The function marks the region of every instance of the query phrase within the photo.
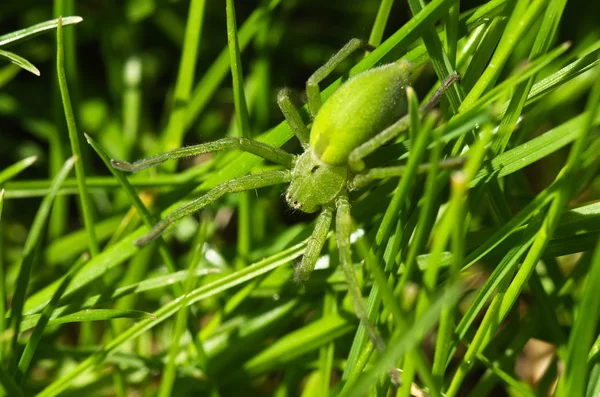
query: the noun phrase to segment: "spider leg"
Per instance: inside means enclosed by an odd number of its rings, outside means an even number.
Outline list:
[[[347,194],[345,193],[338,197],[336,204],[336,236],[340,262],[348,285],[348,289],[353,305],[356,314],[366,331],[368,336],[376,350],[380,353],[384,352],[386,348],[385,343],[369,319],[366,307],[352,264],[350,238],[352,221],[350,211],[350,206]],[[398,386],[400,382],[398,373],[395,368],[390,368],[389,373],[393,383]]]
[[[168,214],[165,218],[161,220],[144,236],[139,239],[134,243],[138,246],[143,246],[157,238],[167,227],[181,219],[198,211],[215,201],[225,194],[244,191],[291,181],[291,171],[287,170],[278,170],[245,176],[228,181],[215,187],[202,196]]]
[[[200,154],[231,149],[237,149],[254,154],[258,156],[289,168],[291,168],[295,160],[295,156],[286,152],[281,149],[258,141],[245,138],[224,138],[215,141],[176,149],[150,157],[136,161],[132,163],[116,160],[111,160],[111,165],[120,170],[130,172],[135,172],[158,165],[168,160],[183,158]]]
[[[354,189],[361,189],[370,183],[375,180],[403,176],[407,168],[406,164],[401,166],[395,166],[375,168],[368,169],[366,171],[355,176],[351,184]],[[467,158],[465,157],[452,157],[439,161],[436,165],[441,169],[448,169],[460,167],[463,165]],[[416,172],[420,174],[429,172],[432,166],[432,163],[425,163],[417,166]]]
[[[351,169],[360,172],[365,168],[362,159],[369,155],[382,146],[398,136],[409,128],[411,120],[411,109],[407,114],[381,132],[357,147],[349,154],[348,163]],[[437,104],[451,85],[460,80],[460,76],[457,72],[453,72],[442,84],[440,88],[436,91],[429,101],[418,109],[418,117],[421,118]],[[409,108],[415,101],[410,97],[415,95],[414,91],[411,87],[407,87],[407,93]]]
[[[360,49],[369,50],[373,50],[374,48],[366,42],[355,38],[351,40],[335,54],[323,65],[311,75],[306,84],[306,90],[308,101],[309,110],[313,118],[316,116],[322,104],[320,93],[319,83],[332,73],[339,65],[355,51]]]
[[[298,110],[294,105],[291,98],[291,90],[284,88],[279,91],[277,97],[277,103],[287,122],[290,126],[293,132],[304,148],[308,148],[310,131],[304,122]]]
[[[295,269],[294,279],[298,281],[307,281],[314,268],[321,251],[327,238],[333,216],[333,206],[325,206],[321,211],[316,221],[316,224],[312,234],[307,244],[305,252],[299,265]]]

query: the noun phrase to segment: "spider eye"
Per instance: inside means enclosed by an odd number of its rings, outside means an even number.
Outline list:
[[[316,172],[316,171],[319,167],[320,166],[316,165],[310,170],[311,174],[315,172]]]

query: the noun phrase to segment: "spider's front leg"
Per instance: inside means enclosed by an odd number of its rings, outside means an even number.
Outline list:
[[[181,207],[173,211],[155,225],[147,234],[136,241],[135,245],[142,246],[154,240],[170,225],[181,219],[198,211],[215,201],[225,194],[250,190],[277,184],[289,182],[291,179],[291,171],[287,170],[277,170],[240,177],[226,182],[213,188],[204,195]]]
[[[232,149],[237,149],[254,154],[265,159],[289,168],[293,166],[295,160],[295,156],[279,148],[257,141],[245,138],[224,138],[212,142],[179,148],[147,158],[141,159],[132,163],[118,160],[111,160],[111,165],[120,170],[130,172],[137,172],[144,169],[158,165],[168,160],[172,160],[207,153]]]
[[[332,73],[340,64],[354,52],[360,49],[369,50],[373,50],[374,47],[362,40],[356,38],[351,40],[335,54],[323,65],[311,75],[306,84],[306,91],[310,113],[314,119],[316,116],[322,104],[320,92],[319,83]]]
[[[294,278],[296,281],[303,282],[307,281],[315,267],[317,260],[327,238],[327,235],[330,229],[334,209],[332,205],[328,205],[323,207],[316,221],[315,227],[308,242],[303,256],[299,265],[296,266],[294,270]]]

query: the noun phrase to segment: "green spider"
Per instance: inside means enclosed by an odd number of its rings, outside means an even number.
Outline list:
[[[340,260],[345,275],[355,311],[379,351],[385,347],[373,327],[369,323],[365,306],[356,277],[352,269],[350,244],[351,218],[348,192],[366,185],[372,180],[401,175],[397,167],[378,169],[378,175],[368,174],[362,159],[407,130],[409,125],[406,90],[410,83],[412,65],[404,60],[384,65],[356,75],[343,84],[322,105],[319,83],[334,71],[337,66],[353,52],[360,49],[370,49],[368,44],[358,39],[353,39],[312,75],[306,83],[308,105],[313,121],[311,130],[304,124],[298,111],[292,104],[290,92],[285,89],[279,92],[277,100],[280,108],[291,128],[305,150],[303,154],[297,156],[261,142],[244,138],[226,138],[211,142],[177,149],[131,163],[111,160],[112,166],[123,171],[134,172],[157,165],[167,160],[229,149],[239,149],[284,166],[286,170],[270,171],[230,180],[214,188],[202,196],[170,213],[135,243],[140,247],[157,238],[168,226],[210,204],[225,194],[255,189],[271,185],[290,182],[284,198],[290,206],[307,213],[320,212],[300,264],[295,269],[295,278],[300,281],[308,280],[324,244],[335,213],[335,228]],[[460,77],[454,72],[446,80],[428,103],[420,109],[421,115],[435,105],[445,90]]]

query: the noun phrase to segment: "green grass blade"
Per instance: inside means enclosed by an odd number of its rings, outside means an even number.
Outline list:
[[[74,276],[85,264],[90,257],[87,255],[83,255],[69,270],[67,274],[55,292],[51,300],[44,310],[35,326],[35,330],[27,343],[18,363],[18,369],[15,378],[16,382],[22,384],[24,380],[36,350],[40,342],[44,331],[54,311],[57,307],[60,299]]]
[[[443,292],[432,304],[425,314],[422,316],[405,332],[399,335],[390,342],[385,353],[379,356],[373,364],[371,370],[363,374],[358,380],[356,384],[345,396],[362,396],[366,394],[368,390],[372,388],[378,380],[380,376],[386,372],[390,366],[395,364],[400,357],[419,343],[421,339],[437,322],[444,306],[453,304],[460,298],[460,290],[459,286],[454,285]]]
[[[380,44],[383,37],[384,31],[387,24],[392,6],[393,6],[394,0],[382,0],[379,7],[377,15],[370,34],[368,42],[372,46],[376,47]]]
[[[443,47],[440,39],[432,24],[426,27],[422,37],[437,75],[440,82],[445,80],[451,73],[455,71],[455,64],[451,61]],[[445,94],[451,106],[453,113],[457,113],[460,106],[464,98],[464,94],[459,84],[453,84]],[[424,2],[417,0],[407,0],[414,16],[423,11],[424,6]],[[455,23],[458,15],[458,5],[454,4],[451,8],[456,17],[452,19]],[[456,46],[456,38],[454,36],[452,46]],[[456,48],[454,48],[453,60],[456,56]]]
[[[522,11],[529,2],[524,0],[518,0],[507,26],[507,27],[489,64],[480,78],[464,100],[460,108],[460,112],[464,112],[472,107],[475,101],[491,86],[495,83],[506,62],[516,45],[541,12],[546,3],[546,0],[534,0],[526,9],[523,15]]]
[[[25,395],[19,386],[5,368],[0,366],[0,384],[8,396],[24,397]],[[2,391],[0,388],[0,394]]]
[[[58,79],[69,136],[72,151],[75,156],[81,158],[82,153],[79,141],[79,137],[74,116],[65,73],[64,56],[64,45],[62,25],[62,18],[58,18],[57,23],[57,69]],[[88,242],[91,255],[94,256],[99,253],[99,248],[94,229],[94,219],[92,203],[85,182],[85,171],[83,162],[80,161],[75,164],[75,171],[80,199],[81,211],[85,227],[88,233]]]
[[[45,31],[54,29],[59,26],[59,21],[64,26],[80,23],[83,19],[79,16],[63,17],[61,22],[58,20],[61,18],[40,23],[30,27],[0,36],[0,47],[18,41],[31,38],[45,32]]]
[[[294,331],[279,339],[277,342],[265,349],[258,355],[252,358],[244,364],[244,370],[253,375],[261,374],[272,369],[279,368],[284,364],[310,351],[316,350],[321,346],[323,346],[348,333],[356,328],[356,322],[350,317],[337,314],[330,314]]]
[[[251,135],[248,110],[245,91],[238,36],[235,11],[233,0],[226,0],[227,28],[227,32],[234,100],[236,123],[239,137],[251,138]],[[238,214],[238,238],[237,251],[239,256],[242,261],[247,257],[250,251],[251,234],[250,205],[250,197],[249,192],[241,192],[239,195]]]
[[[168,151],[182,146],[185,130],[186,112],[189,102],[194,79],[202,28],[203,26],[205,6],[206,0],[192,0],[189,5],[188,18],[186,26],[185,34],[173,100],[173,105],[166,130],[162,136],[162,151]],[[173,162],[166,165],[168,169],[173,170],[176,164]]]
[[[191,276],[196,277],[210,274],[219,273],[218,269],[200,269],[193,273],[186,271],[180,271],[176,273],[147,279],[143,281],[118,288],[109,295],[95,295],[88,298],[79,306],[83,309],[93,308],[98,305],[113,302],[121,298],[136,294],[140,294],[147,291],[151,291],[165,288],[186,280]],[[24,316],[21,325],[21,330],[26,331],[34,327],[40,317],[40,314],[29,314]],[[51,321],[68,313],[70,309],[68,305],[71,299],[63,297],[59,302],[59,305],[66,305],[56,309],[51,317]]]
[[[4,249],[3,236],[4,232],[1,222],[0,225],[0,336],[3,335],[6,329],[6,301],[7,303],[6,285],[3,253],[4,255]],[[5,192],[3,188],[0,192],[0,222],[2,218],[2,214],[4,203],[4,194]],[[4,341],[2,337],[0,337],[0,363],[3,359],[5,351],[4,346]]]
[[[30,277],[31,271],[33,267],[37,251],[40,245],[51,207],[57,192],[61,184],[64,180],[78,158],[74,156],[67,160],[61,171],[54,179],[51,187],[51,191],[43,200],[37,212],[32,226],[25,242],[14,295],[12,299],[10,322],[13,334],[12,345],[13,354],[16,354],[17,341],[20,330],[20,324],[23,314],[24,304]],[[16,362],[16,357],[12,357]]]
[[[120,171],[111,166],[111,159],[104,149],[94,140],[89,135],[84,133],[85,138],[90,145],[96,152],[129,197],[133,205],[141,216],[147,227],[152,227],[157,221],[148,210],[142,202],[122,171]],[[161,256],[170,272],[175,273],[177,270],[176,264],[168,249],[163,237],[159,236],[158,238],[159,250]],[[179,286],[175,286],[175,295],[181,295],[183,291]]]
[[[37,156],[32,156],[21,160],[14,164],[6,168],[0,172],[0,184],[4,184],[7,181],[13,178],[21,172],[37,161]]]
[[[81,363],[70,372],[47,387],[37,397],[55,396],[68,388],[73,379],[98,365],[111,353],[127,342],[139,336],[149,329],[153,328],[185,307],[251,280],[276,268],[289,263],[303,254],[306,243],[305,241],[269,258],[263,260],[194,290],[181,299],[170,302],[162,307],[154,313],[156,320],[143,320],[135,324],[106,344],[100,352],[95,353]]]
[[[159,397],[167,397],[172,395],[173,386],[175,382],[176,373],[178,364],[178,356],[181,350],[180,343],[186,327],[188,323],[189,314],[189,307],[185,306],[177,313],[173,330],[173,342],[168,352],[168,358],[163,371],[162,379],[158,394]],[[203,267],[203,258],[205,243],[208,232],[208,221],[203,221],[200,226],[194,244],[194,250],[188,261],[188,276],[185,283],[184,289],[185,293],[190,292],[194,285],[196,280],[193,274],[197,269]],[[190,336],[196,340],[198,331],[194,329],[190,329]],[[201,346],[197,349],[202,352],[203,359],[206,360],[206,354]]]
[[[186,120],[185,125],[186,129],[190,128],[194,123],[200,114],[205,108],[209,100],[213,96],[221,82],[225,79],[230,69],[229,49],[225,47],[195,87],[191,96],[186,115]],[[267,6],[257,8],[252,13],[244,22],[238,33],[239,45],[241,50],[245,49],[252,39],[260,29],[260,27],[264,20],[275,7],[278,6],[281,0],[271,0]]]
[[[0,58],[4,58],[23,69],[28,71],[32,73],[37,76],[40,76],[40,71],[31,63],[26,59],[18,55],[8,51],[0,50]]]

